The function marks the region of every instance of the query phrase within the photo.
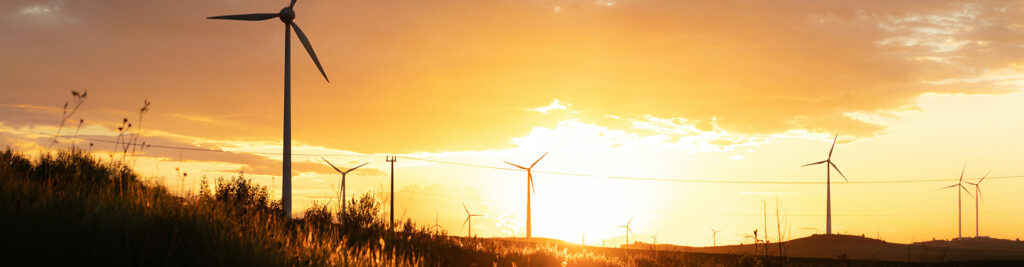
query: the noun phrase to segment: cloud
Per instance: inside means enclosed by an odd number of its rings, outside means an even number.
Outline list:
[[[26,6],[19,10],[19,13],[23,15],[34,16],[39,16],[48,14],[55,11],[55,10],[59,9],[59,6],[53,5],[44,5],[37,4]]]
[[[539,112],[543,114],[553,113],[553,112],[561,110],[567,110],[572,104],[562,102],[558,99],[554,99],[548,106],[534,108],[529,110]]]
[[[716,117],[720,129],[737,134],[770,134],[798,130],[821,132],[838,131],[858,137],[878,135],[886,127],[851,118],[846,113],[912,109],[921,94],[1001,94],[1018,90],[1024,53],[1024,10],[1019,3],[999,1],[842,1],[814,2],[791,0],[764,2],[730,1],[616,1],[611,9],[592,6],[610,1],[434,1],[428,6],[409,0],[386,2],[307,2],[301,18],[326,69],[337,83],[322,84],[308,62],[296,65],[293,117],[297,137],[313,145],[367,152],[398,152],[508,148],[510,138],[523,135],[536,125],[551,127],[560,120],[517,111],[558,97],[558,102],[535,111],[583,118],[587,115],[562,112],[564,107],[642,121],[644,115],[706,123]],[[280,135],[280,109],[280,57],[281,43],[277,32],[260,26],[208,21],[200,18],[216,14],[281,8],[269,2],[256,5],[219,1],[98,1],[80,2],[2,2],[5,41],[0,43],[0,50],[13,51],[0,72],[5,87],[0,92],[0,102],[7,104],[40,104],[53,97],[52,91],[86,87],[97,96],[85,105],[112,108],[146,98],[155,100],[154,114],[183,114],[153,125],[156,130],[190,129],[189,135],[223,139],[248,138],[267,140]],[[22,23],[26,13],[88,21],[71,27],[40,28],[39,23]],[[47,12],[49,3],[64,3]],[[552,16],[552,7],[559,6],[562,11]]]

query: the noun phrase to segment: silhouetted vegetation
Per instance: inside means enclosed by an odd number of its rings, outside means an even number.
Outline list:
[[[279,201],[270,198],[267,188],[254,183],[242,174],[228,178],[218,178],[213,191],[205,178],[198,194],[176,197],[162,186],[143,180],[121,161],[102,161],[76,149],[41,155],[33,160],[8,148],[0,153],[0,251],[4,251],[0,266],[49,265],[79,265],[270,266],[321,265],[456,266],[564,266],[669,266],[688,265],[761,266],[766,264],[788,266],[870,265],[875,266],[901,265],[900,263],[838,259],[777,258],[749,255],[713,254],[649,249],[584,247],[552,240],[492,239],[465,238],[443,235],[433,226],[418,226],[408,219],[389,231],[380,202],[369,193],[349,200],[346,211],[332,211],[326,203],[312,205],[301,219],[292,219],[285,215]]]

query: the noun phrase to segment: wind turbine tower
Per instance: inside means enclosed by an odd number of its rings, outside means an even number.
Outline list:
[[[838,137],[838,133],[835,134],[834,140],[829,152],[827,159],[822,161],[807,164],[800,166],[803,167],[820,164],[826,164],[826,235],[832,235],[831,226],[831,211],[830,176],[831,170],[834,168],[842,177],[844,180],[848,181],[845,176],[831,160],[831,157]]]
[[[711,228],[709,229],[712,231],[713,243],[713,247],[716,246],[717,246],[716,237],[717,233],[721,231]]]
[[[347,170],[343,171],[339,169],[324,158],[321,159],[323,160],[338,172],[342,174],[342,178],[340,188],[341,193],[342,209],[342,214],[345,214],[346,210],[346,203],[345,199],[346,195],[345,189],[346,191],[346,178],[347,174],[369,163],[367,162]]]
[[[958,238],[962,238],[962,221],[961,192],[965,192],[969,194],[973,198],[975,197],[969,193],[971,192],[964,186],[963,177],[965,170],[965,164],[964,166],[961,175],[959,179],[958,183],[945,187],[939,189],[957,188],[958,210]]]
[[[467,229],[468,233],[467,237],[473,238],[472,234],[471,229],[472,231],[471,223],[471,219],[472,217],[481,216],[483,215],[478,214],[474,214],[470,213],[470,212],[464,203],[462,203],[462,204],[467,215],[467,217],[463,224],[464,226],[468,224],[468,228]]]
[[[532,164],[528,167],[525,167],[518,165],[505,161],[505,163],[519,168],[526,171],[528,175],[527,184],[527,193],[526,212],[527,216],[526,221],[526,238],[532,238],[532,227],[531,194],[535,194],[535,189],[532,177],[532,168],[542,159],[549,153],[546,152]]]
[[[259,13],[208,17],[207,19],[238,20],[249,21],[260,21],[274,18],[278,18],[285,24],[284,79],[284,98],[282,172],[282,205],[287,215],[291,216],[292,205],[291,196],[291,100],[290,94],[291,90],[291,80],[290,71],[291,67],[290,54],[290,35],[292,30],[294,30],[298,38],[327,82],[329,81],[308,39],[299,27],[294,21],[296,15],[293,9],[297,0],[291,0],[289,5],[283,8],[277,13]]]
[[[394,186],[394,165],[397,160],[397,156],[386,156],[386,161],[390,163],[391,169],[391,176],[390,195],[391,193],[390,200],[390,223],[389,225],[392,230],[394,229],[394,208],[395,210],[394,201],[394,191],[395,193]]]
[[[619,226],[618,227],[624,228],[626,233],[626,245],[630,244],[629,243],[629,234],[632,232],[630,226],[633,216],[631,216],[629,220],[628,219],[627,224]]]
[[[976,190],[975,189],[976,210],[975,208],[976,214],[976,238],[980,237],[980,233],[979,228],[980,222],[979,201],[981,201],[983,197],[980,188],[980,183],[988,176],[989,172],[976,183],[969,182],[965,182],[974,186]]]

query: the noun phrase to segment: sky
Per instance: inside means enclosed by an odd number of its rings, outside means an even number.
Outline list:
[[[774,241],[782,230],[789,239],[825,232],[825,166],[799,167],[826,158],[835,132],[839,135],[833,158],[849,182],[832,173],[833,231],[906,242],[957,237],[957,198],[954,189],[938,190],[955,182],[964,168],[966,182],[987,175],[980,204],[980,235],[1011,239],[1022,237],[1021,196],[1014,194],[1024,183],[1019,154],[1024,145],[1018,134],[1024,129],[1024,1],[797,1],[531,0],[343,1],[299,0],[295,22],[306,32],[331,82],[324,81],[296,39],[292,39],[292,113],[295,217],[314,202],[336,204],[340,177],[321,158],[345,168],[371,162],[348,176],[347,197],[369,193],[382,198],[388,191],[390,168],[383,155],[400,155],[395,165],[396,216],[429,226],[435,220],[452,234],[465,235],[463,204],[484,217],[474,218],[473,234],[488,237],[525,236],[526,174],[502,162],[529,164],[548,151],[534,173],[533,235],[595,245],[624,243],[623,224],[633,216],[631,239],[697,246],[711,245],[711,228],[719,229],[718,243],[751,242],[743,237],[767,224]],[[132,157],[133,166],[151,180],[183,193],[197,191],[200,177],[227,177],[242,172],[280,197],[282,96],[284,35],[279,21],[244,22],[206,20],[208,16],[279,11],[287,1],[131,1],[13,0],[0,3],[0,135],[0,144],[31,154],[93,143],[92,153],[109,159],[123,118],[134,124],[128,132],[153,145],[195,149],[148,148]],[[63,103],[72,101],[71,90],[89,92],[83,105],[60,128]],[[975,236],[975,200],[963,195],[963,236]],[[58,131],[85,139],[50,142]],[[141,119],[139,111],[145,100],[152,103]]]

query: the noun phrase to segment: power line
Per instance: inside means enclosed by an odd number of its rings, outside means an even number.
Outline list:
[[[622,176],[608,176],[550,171],[535,171],[539,173],[568,176],[630,180],[687,183],[713,183],[736,184],[824,184],[824,182],[794,181],[727,180],[697,179],[678,179]],[[518,169],[459,162],[437,160],[406,156],[397,156],[407,159],[448,165],[510,171],[522,171]],[[282,153],[268,152],[240,151],[232,151],[202,148],[144,144],[148,147],[206,152],[241,153],[268,155],[279,155]],[[916,216],[929,215],[941,215],[952,214],[948,212],[914,212],[908,213],[849,214],[839,214],[833,216],[850,217]],[[937,182],[956,181],[956,179],[916,179],[914,180],[884,180],[844,182],[835,184],[879,184],[902,183]],[[750,216],[754,217],[763,216],[763,214],[745,213],[707,213],[680,211],[651,210],[638,210],[638,212],[659,213],[681,213],[714,216]],[[293,153],[293,155],[306,156],[329,156],[340,157],[363,156],[378,156],[387,154],[364,154],[360,153],[346,154],[313,154]],[[403,191],[413,194],[456,199],[472,199],[472,197],[415,191]],[[789,214],[785,216],[798,217],[816,217],[825,216],[822,214]],[[1024,178],[1024,176],[994,176],[985,179],[1001,179]],[[112,143],[119,143],[114,141],[77,137],[81,139],[95,142]],[[513,203],[511,200],[481,199],[479,201],[490,202]],[[1020,212],[1024,210],[1002,210],[998,211],[986,211],[981,213],[997,213]],[[128,143],[132,145],[143,145],[138,143]],[[65,135],[59,138],[70,138]]]
[[[771,181],[749,180],[726,180],[704,179],[683,179],[661,178],[641,177],[619,176],[607,176],[588,174],[571,173],[550,171],[533,171],[539,173],[570,176],[630,180],[688,183],[715,183],[738,184],[782,184],[786,185],[803,184],[813,185],[822,184],[826,182],[804,181]],[[911,180],[873,180],[842,182],[832,183],[835,184],[876,184],[899,183],[938,182],[956,181],[956,179],[915,179]],[[522,171],[517,169],[474,164],[457,162],[436,160],[405,156],[399,156],[406,159],[444,164],[471,167],[513,171]],[[1024,174],[1020,176],[1008,176],[988,177],[985,179],[997,179],[1024,178]]]
[[[760,213],[741,213],[719,212],[705,212],[677,210],[634,210],[637,212],[647,213],[670,214],[704,215],[709,216],[731,216],[760,217],[764,215]],[[846,217],[878,217],[901,216],[916,216],[939,215],[945,215],[956,214],[951,211],[949,212],[918,212],[896,213],[868,213],[846,214],[833,214],[833,216]],[[510,200],[490,199],[481,198],[477,199],[469,196],[434,193],[419,191],[400,191],[397,193],[405,193],[445,198],[468,200],[479,200],[483,202],[519,203],[519,202]],[[795,214],[785,214],[782,216],[795,217],[818,217],[825,216],[825,214],[809,213],[799,213]],[[990,214],[1001,213],[1013,213],[1024,212],[1024,210],[998,210],[994,211],[984,211],[980,213]]]
[[[818,185],[827,183],[819,181],[771,181],[752,179],[743,180],[737,179],[721,179],[707,178],[701,179],[669,178],[622,176],[607,176],[601,175],[537,170],[536,173],[581,177],[639,181],[687,183],[739,184],[801,185]],[[889,179],[848,181],[832,183],[836,185],[851,184],[886,184],[940,182],[958,181],[956,179]],[[509,171],[523,171],[518,169],[460,162],[436,160],[409,156],[399,155],[398,157],[411,160],[457,166]],[[205,148],[144,144],[148,147],[206,152],[237,153],[243,153],[265,155],[279,155],[283,153],[277,152],[235,151]],[[343,154],[325,154],[291,153],[297,156],[348,157],[383,156],[390,154],[365,154],[361,153]],[[985,179],[1011,179],[1024,178],[1024,175],[1011,175],[1009,176],[1000,176],[988,177]],[[120,143],[113,141],[89,138],[78,137],[76,138],[95,142],[112,143]],[[129,143],[129,145],[144,145],[139,143]],[[60,136],[60,138],[72,138],[68,136]]]

